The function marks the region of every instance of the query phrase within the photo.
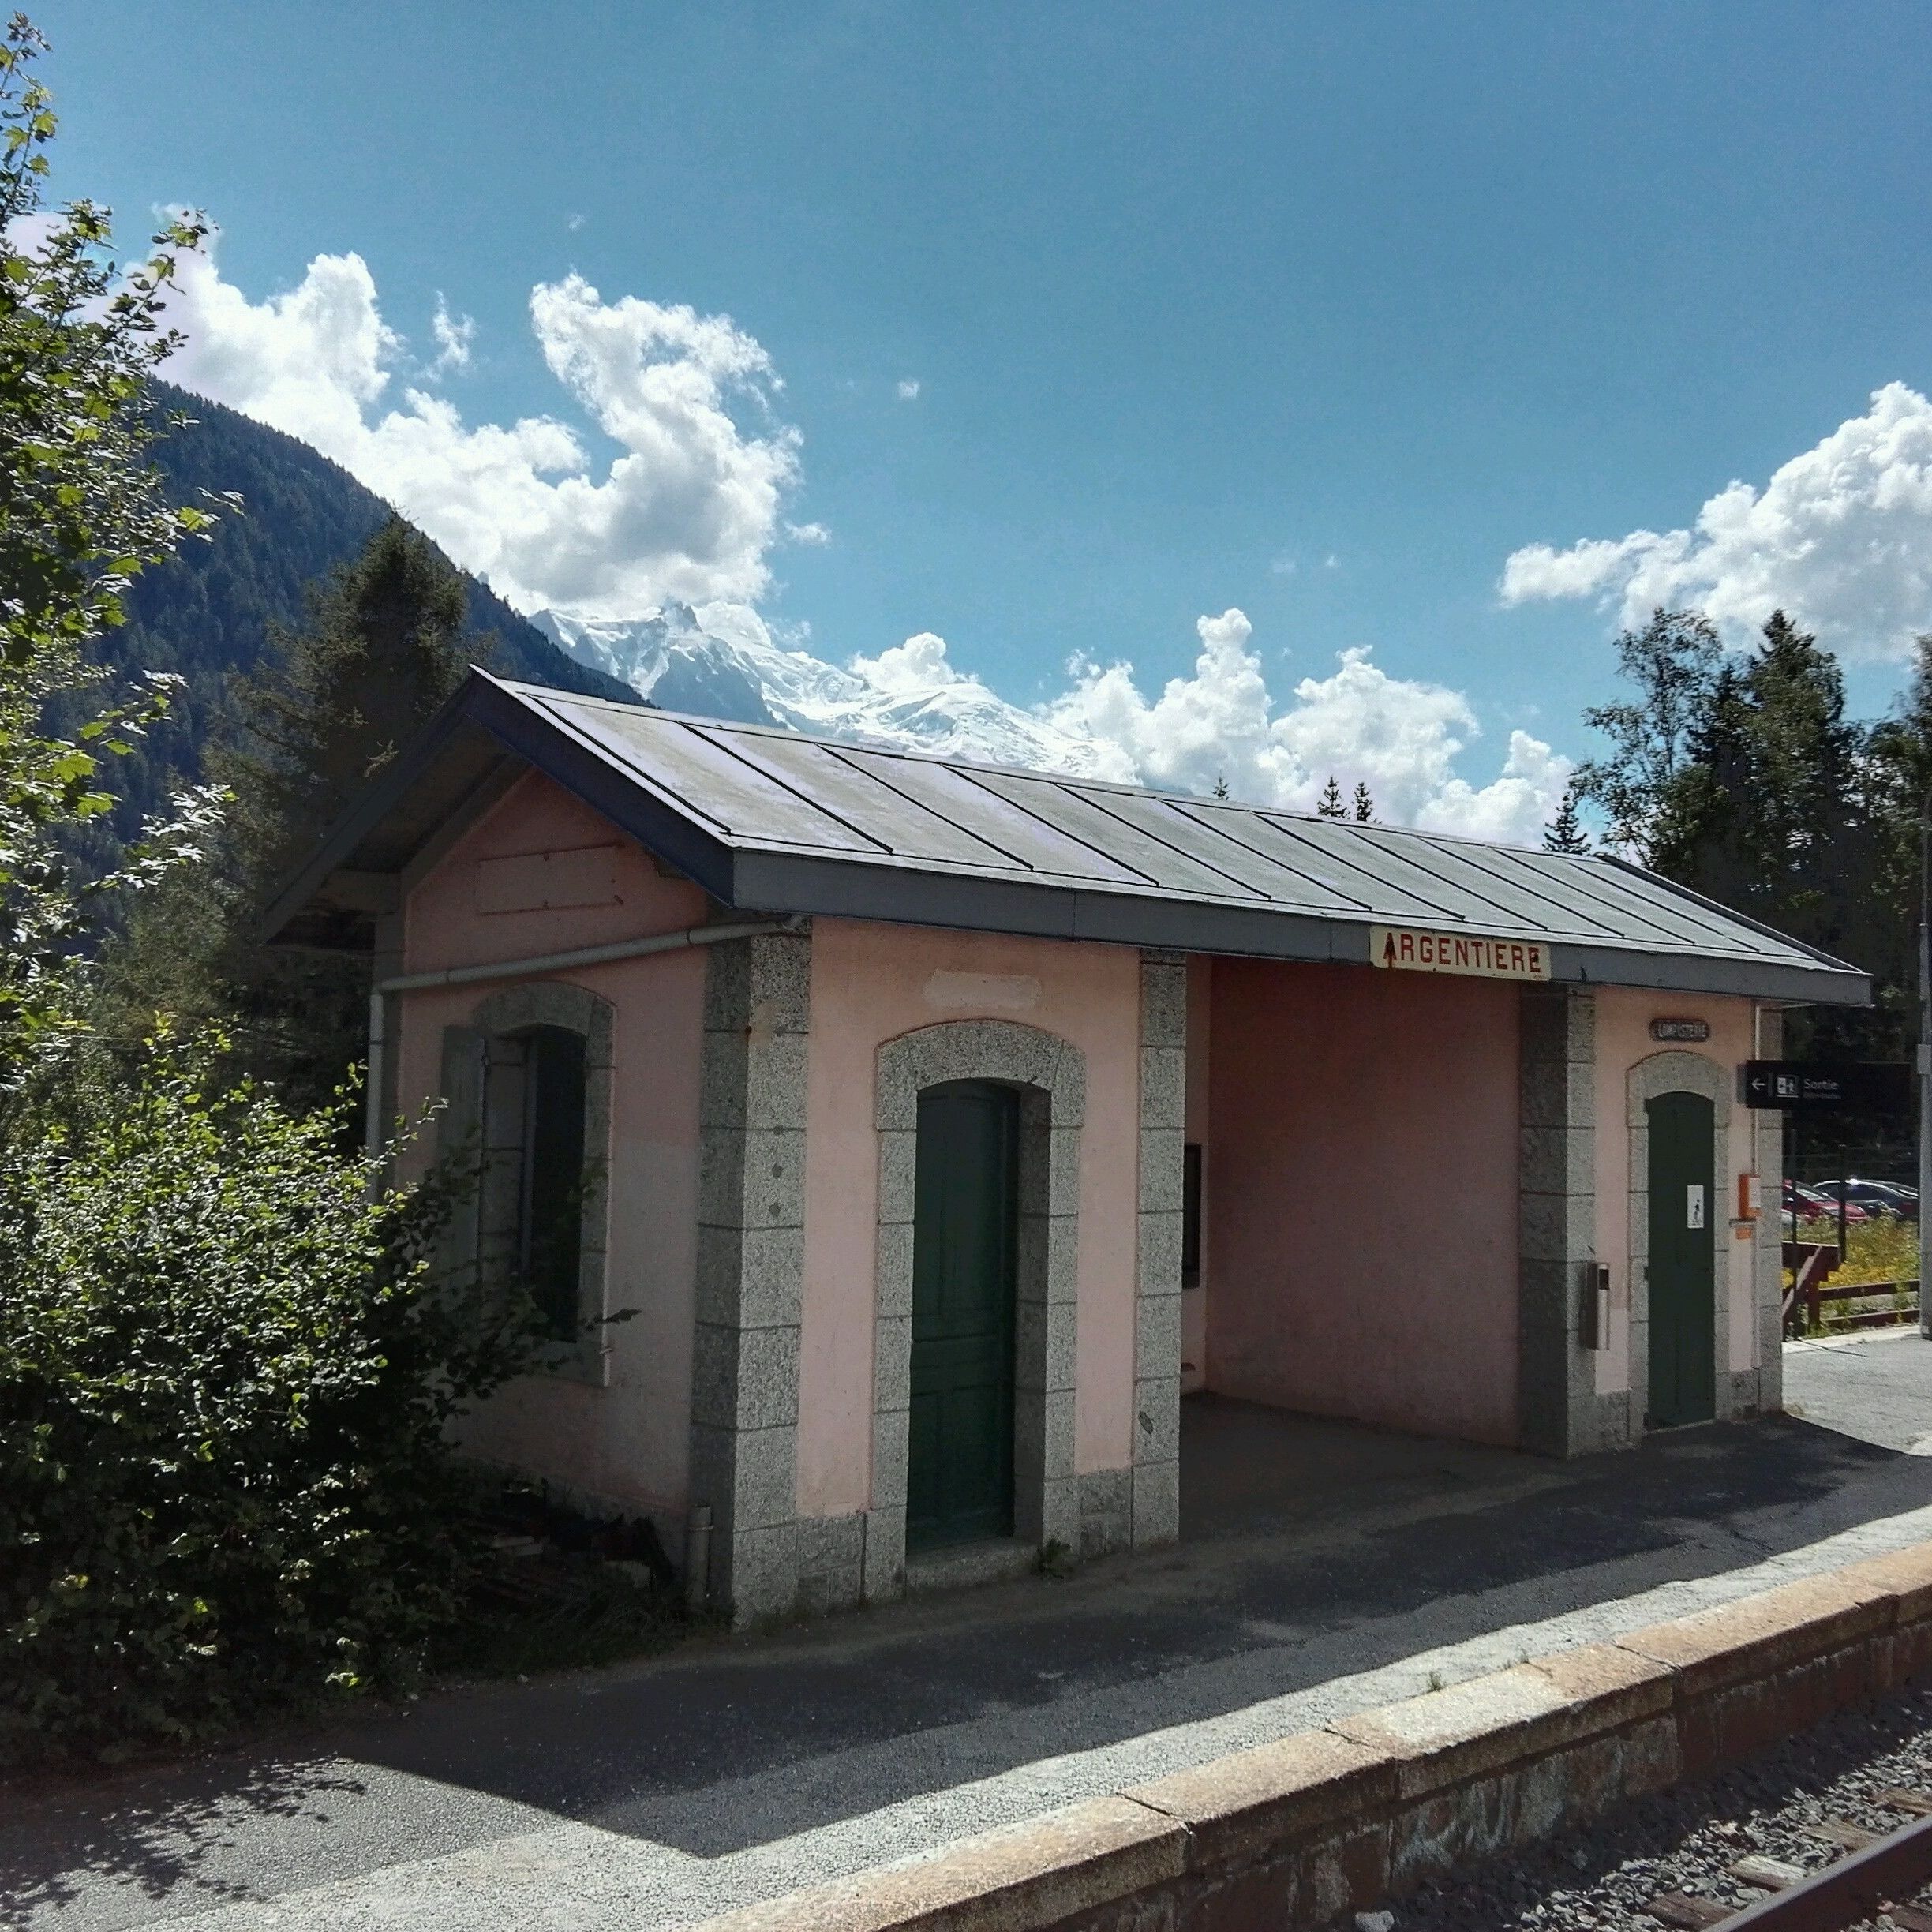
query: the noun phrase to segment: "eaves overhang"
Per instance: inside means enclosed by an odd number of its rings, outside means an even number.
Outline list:
[[[879,869],[859,863],[769,852],[741,852],[738,856],[733,910],[818,915],[1239,957],[1370,965],[1372,921],[1354,921],[1157,897],[903,871],[880,878]],[[1780,1002],[1861,1005],[1870,1004],[1870,978],[1844,966],[1787,965],[1720,954],[1641,951],[1632,948],[1548,941],[1554,981],[1754,997]],[[1469,937],[1519,938],[1520,929],[1465,924],[1455,930]]]
[[[1572,874],[1545,856],[1380,827],[1357,829],[1137,791],[872,751],[511,685],[477,671],[370,784],[264,913],[263,936],[281,944],[369,945],[386,874],[399,878],[470,800],[499,795],[509,773],[535,769],[732,911],[822,915],[1265,958],[1367,964],[1372,927],[1389,923],[1544,944],[1556,980],[1852,1006],[1870,1002],[1868,975],[1631,865],[1596,859]],[[987,852],[1007,821],[1053,852],[1056,871],[1004,858],[998,869],[944,856],[971,842]],[[961,790],[968,817],[949,823],[930,801],[942,784]],[[1166,852],[1196,884],[1188,891],[1151,879]],[[850,803],[863,780],[890,807],[867,821]],[[822,791],[792,769],[811,755],[826,758]],[[1556,930],[1530,916],[1553,913],[1598,932]],[[1090,862],[1095,878],[1070,877],[1066,868]],[[750,781],[762,820],[747,825]],[[1707,933],[1721,944],[1683,943]]]

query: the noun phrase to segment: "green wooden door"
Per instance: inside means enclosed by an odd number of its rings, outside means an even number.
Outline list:
[[[1646,1103],[1649,1134],[1649,1421],[1659,1427],[1709,1420],[1714,1414],[1715,1225],[1713,1103],[1701,1095],[1679,1091],[1661,1095]]]
[[[960,1083],[927,1091],[919,1102],[915,1189],[907,1538],[913,1548],[1011,1534],[1013,1527],[1013,1341],[1017,1226],[1017,1095],[995,1086]]]

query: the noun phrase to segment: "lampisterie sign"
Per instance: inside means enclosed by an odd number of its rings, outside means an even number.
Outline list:
[[[1544,942],[1375,926],[1370,927],[1370,962],[1380,968],[1515,980],[1546,981],[1552,977],[1549,947]]]

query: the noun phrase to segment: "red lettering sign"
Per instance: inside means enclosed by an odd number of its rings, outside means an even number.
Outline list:
[[[1441,933],[1375,926],[1370,928],[1368,957],[1372,963],[1381,967],[1541,981],[1553,977],[1553,963],[1548,945],[1540,942],[1504,940],[1464,933]]]

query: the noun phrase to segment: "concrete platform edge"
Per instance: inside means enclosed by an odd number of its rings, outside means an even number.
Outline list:
[[[1642,1794],[1745,1758],[1860,1699],[1932,1670],[1932,1541],[1385,1706],[948,1846],[933,1855],[702,1921],[701,1932],[1260,1932],[1260,1928],[1313,1928],[1401,1895],[1429,1876],[1526,1844]]]

